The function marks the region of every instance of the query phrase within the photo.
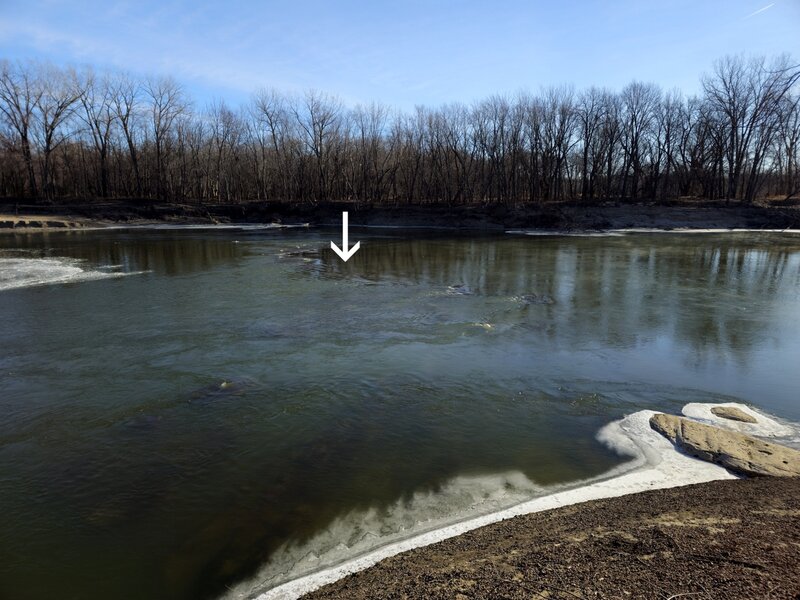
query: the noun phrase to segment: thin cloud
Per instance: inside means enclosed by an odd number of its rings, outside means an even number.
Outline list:
[[[776,4],[774,2],[765,6],[746,16],[745,19],[748,19],[765,11],[771,8]]]

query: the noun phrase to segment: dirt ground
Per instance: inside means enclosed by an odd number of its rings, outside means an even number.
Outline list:
[[[565,598],[741,599],[800,599],[800,478],[766,478],[728,480],[601,500],[514,518],[469,532],[461,536],[387,559],[365,571],[356,573],[304,597],[308,599],[372,599]]]

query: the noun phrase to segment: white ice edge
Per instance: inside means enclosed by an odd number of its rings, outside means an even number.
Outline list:
[[[245,231],[254,230],[265,230],[299,228],[310,228],[310,223],[291,224],[271,223],[221,223],[217,224],[211,223],[178,224],[162,223],[151,223],[137,224],[118,224],[103,226],[97,226],[83,227],[79,229],[73,229],[73,231],[106,230],[196,230],[241,230]]]
[[[536,236],[574,236],[597,237],[611,237],[634,233],[685,234],[708,234],[731,233],[775,233],[800,234],[800,229],[769,229],[747,228],[708,228],[676,227],[672,228],[654,227],[650,228],[641,227],[637,228],[622,228],[598,230],[553,230],[531,229],[520,229],[506,230],[505,234]]]
[[[87,267],[86,261],[79,259],[63,257],[41,258],[13,257],[0,257],[0,291],[55,284],[65,284],[117,278],[140,274],[147,271],[122,272],[111,270],[120,267],[116,265],[103,265],[92,268]]]
[[[505,509],[455,523],[382,546],[334,565],[291,580],[259,594],[256,588],[246,592],[246,586],[238,586],[228,598],[255,597],[259,600],[292,600],[353,573],[369,568],[382,560],[409,550],[426,546],[467,532],[480,527],[518,516],[599,499],[615,497],[650,490],[669,488],[737,477],[722,467],[690,457],[677,451],[673,444],[650,427],[649,420],[655,411],[642,410],[605,426],[597,434],[597,439],[623,455],[633,457],[632,461],[595,479],[584,482],[580,485],[531,499]],[[703,404],[693,403],[685,406],[683,411],[688,417],[701,419],[732,430],[770,437],[796,436],[799,430],[739,403]],[[733,406],[756,417],[760,423],[744,429],[744,424],[717,417],[710,412],[711,406]]]

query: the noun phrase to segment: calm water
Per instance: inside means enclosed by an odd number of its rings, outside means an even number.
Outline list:
[[[621,237],[479,237],[355,230],[350,239],[362,241],[362,249],[345,265],[326,246],[336,232],[299,229],[238,231],[109,231],[0,236],[0,598],[214,598],[248,577],[266,587],[316,564],[308,555],[328,560],[410,532],[529,497],[545,487],[597,475],[623,462],[593,437],[602,424],[643,407],[676,411],[687,402],[742,401],[789,419],[800,421],[800,237],[780,234],[640,234]],[[53,279],[68,283],[23,286]]]

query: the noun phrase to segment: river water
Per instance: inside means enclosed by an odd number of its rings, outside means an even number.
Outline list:
[[[800,421],[800,235],[779,233],[631,234],[612,236],[464,236],[443,232],[353,229],[351,241],[361,240],[361,250],[345,264],[327,246],[339,232],[298,228],[194,229],[190,228],[7,234],[0,237],[0,598],[193,598],[247,595],[402,537],[525,500],[558,486],[598,476],[626,462],[594,437],[607,422],[643,408],[675,412],[688,402],[743,402],[786,419]]]

